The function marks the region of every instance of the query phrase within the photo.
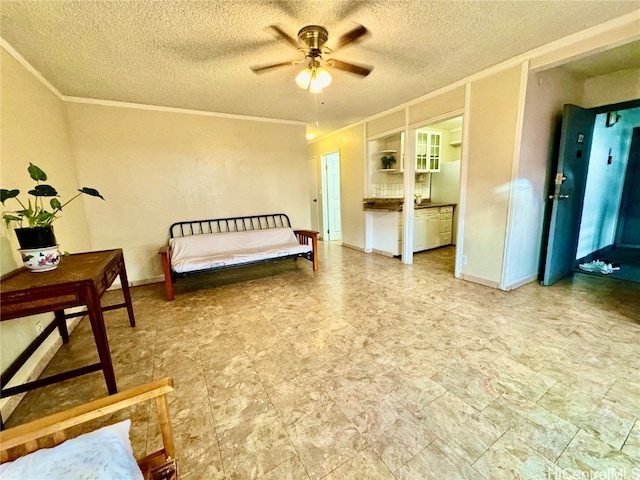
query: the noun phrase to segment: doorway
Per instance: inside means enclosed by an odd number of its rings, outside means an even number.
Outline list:
[[[415,150],[415,196],[413,242],[413,261],[441,262],[443,268],[455,274],[461,183],[462,138],[463,116],[458,115],[447,119],[421,125],[414,130]],[[436,204],[435,208],[428,207]]]
[[[627,254],[623,251],[620,234],[627,218],[633,219],[637,213],[634,209],[634,202],[627,200],[634,190],[631,186],[636,180],[638,139],[632,149],[633,130],[640,124],[640,100],[590,109],[583,109],[573,106],[565,106],[557,169],[552,169],[551,189],[549,193],[548,230],[541,280],[542,285],[549,285],[575,271],[584,272],[595,275],[602,275],[640,282],[640,269],[638,252]],[[597,268],[591,270],[593,260],[601,260],[620,268],[615,270]],[[633,236],[638,226],[632,221],[630,231]]]
[[[322,188],[324,200],[322,207],[323,223],[323,239],[327,241],[341,240],[341,215],[340,176],[340,156],[338,151],[321,156],[322,176]]]
[[[312,157],[308,159],[309,185],[310,215],[311,225],[311,229],[315,231],[319,231],[318,191],[317,164],[316,157]]]

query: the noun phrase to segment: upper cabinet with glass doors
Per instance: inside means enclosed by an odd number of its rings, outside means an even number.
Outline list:
[[[427,130],[417,130],[416,135],[416,172],[440,172],[441,145],[441,133]]]

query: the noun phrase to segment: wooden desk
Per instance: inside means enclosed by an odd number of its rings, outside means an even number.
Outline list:
[[[0,398],[13,395],[96,371],[102,370],[104,375],[109,395],[118,392],[104,322],[103,311],[126,307],[131,327],[135,326],[134,316],[122,249],[112,250],[75,254],[63,257],[57,269],[51,271],[34,273],[25,268],[19,269],[0,278],[0,308],[2,321],[48,312],[54,312],[56,318],[27,349],[2,375]],[[96,363],[9,388],[4,386],[50,333],[57,327],[65,344],[69,340],[65,319],[84,315],[88,314],[100,361]],[[102,308],[100,298],[119,274],[125,302]],[[85,305],[88,310],[65,315],[64,309]]]

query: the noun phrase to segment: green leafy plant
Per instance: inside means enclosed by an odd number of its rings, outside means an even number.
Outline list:
[[[13,221],[19,228],[23,227],[23,222],[27,222],[29,228],[42,227],[50,226],[58,217],[63,208],[82,194],[98,197],[104,200],[104,198],[96,189],[88,187],[84,187],[78,190],[79,193],[64,203],[59,202],[57,190],[50,185],[41,183],[47,181],[47,176],[45,172],[34,164],[30,163],[27,170],[31,178],[36,181],[36,185],[33,189],[28,191],[28,194],[34,197],[33,201],[29,198],[26,205],[17,197],[21,192],[17,189],[8,190],[6,189],[0,189],[0,200],[3,206],[7,200],[14,198],[22,208],[19,210],[3,212],[3,216],[8,228]],[[46,209],[44,197],[52,197],[49,202],[50,210]]]
[[[396,163],[396,158],[392,155],[388,156],[384,156],[380,159],[382,163],[384,168],[387,169],[391,168],[392,165]]]

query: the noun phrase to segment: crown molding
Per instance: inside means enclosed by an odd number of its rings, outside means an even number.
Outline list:
[[[11,45],[0,36],[0,46],[26,69],[30,73],[37,79],[60,100],[64,101],[64,96],[38,71]]]
[[[8,42],[0,36],[0,46],[38,80],[60,100],[66,103],[73,103],[142,110],[163,112],[224,118],[239,120],[292,125],[301,125],[306,126],[305,122],[300,121],[233,114],[160,106],[131,103],[71,96],[63,95]]]
[[[84,104],[110,107],[123,108],[170,113],[175,113],[224,118],[247,121],[254,121],[266,123],[273,123],[295,125],[306,125],[306,123],[301,121],[290,120],[234,114],[197,110],[151,105],[106,100],[94,99],[82,97],[62,96],[63,101],[70,103]]]
[[[604,51],[640,39],[640,8],[632,12],[541,46],[471,75],[451,84],[428,93],[422,96],[368,117],[334,132],[327,133],[316,140],[325,139],[336,133],[363,123],[394,113],[473,82],[491,76],[507,69],[521,65],[525,62],[529,62],[529,70],[536,70],[552,68],[575,59]]]

